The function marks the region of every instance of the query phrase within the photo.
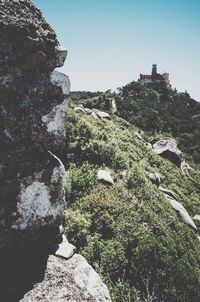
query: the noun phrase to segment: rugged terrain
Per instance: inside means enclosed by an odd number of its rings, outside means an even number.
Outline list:
[[[61,225],[64,220],[64,211],[65,199],[63,186],[64,166],[57,155],[63,151],[65,140],[65,119],[67,111],[67,97],[70,86],[68,77],[54,69],[63,65],[68,51],[60,46],[55,33],[43,18],[41,13],[30,0],[0,0],[0,130],[0,182],[1,186],[0,197],[0,300],[5,302],[32,301],[110,301],[108,290],[99,277],[83,257],[75,253],[75,247],[71,245],[63,234]]]
[[[177,145],[170,132],[160,133],[146,132],[134,126],[134,118],[140,115],[142,120],[144,112],[129,110],[131,101],[123,100],[121,95],[114,95],[109,92],[87,97],[84,92],[72,93],[66,125],[67,140],[66,145],[66,150],[62,157],[68,171],[65,180],[66,199],[67,203],[65,216],[68,222],[65,226],[65,231],[68,237],[101,275],[109,288],[113,301],[143,301],[165,301],[169,302],[194,301],[200,301],[200,279],[199,268],[200,258],[199,245],[200,173],[197,165],[192,159],[189,148],[185,153]],[[132,122],[130,123],[116,115],[120,113]],[[98,113],[106,109],[110,116]],[[112,106],[114,98],[120,109]],[[98,177],[102,170],[106,172],[103,177]],[[151,111],[151,107],[144,108],[145,113]],[[139,107],[145,102],[141,97]],[[138,118],[137,124],[142,123]],[[111,113],[114,108],[116,114]],[[195,102],[193,106],[199,107]],[[179,124],[182,120],[177,119]]]
[[[111,300],[118,302],[198,302],[200,298],[200,262],[199,235],[200,223],[199,120],[200,110],[199,103],[191,99],[188,93],[180,93],[160,82],[144,84],[133,82],[118,90],[118,94],[109,91],[105,93],[77,92],[68,97],[70,84],[67,76],[54,69],[64,64],[67,52],[58,42],[55,33],[43,18],[41,13],[30,0],[0,0],[0,142],[1,146],[0,159],[0,301],[8,302],[49,301],[106,302]]]

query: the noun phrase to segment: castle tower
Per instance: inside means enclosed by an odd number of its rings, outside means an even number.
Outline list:
[[[158,65],[154,64],[152,66],[152,72],[151,77],[152,75],[152,80],[155,80],[157,75],[157,66]]]

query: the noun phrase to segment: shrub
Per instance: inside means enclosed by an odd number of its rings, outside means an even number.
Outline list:
[[[96,181],[97,177],[97,173],[95,167],[88,164],[88,162],[84,162],[81,166],[73,166],[69,171],[69,173],[64,180],[64,184],[66,200],[67,202],[71,202],[74,201],[90,190],[94,185]]]
[[[69,237],[71,241],[78,249],[79,249],[87,243],[87,235],[89,235],[90,221],[89,215],[81,213],[79,210],[75,210],[67,209],[65,212],[65,233],[68,239]]]

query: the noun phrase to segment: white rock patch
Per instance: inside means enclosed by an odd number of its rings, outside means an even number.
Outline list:
[[[42,117],[42,122],[46,124],[48,132],[59,136],[65,136],[65,121],[67,110],[67,101],[65,100],[62,104],[58,105],[55,107],[53,109],[49,114]]]
[[[97,177],[99,181],[100,181],[113,185],[114,183],[114,182],[110,174],[110,172],[103,170],[99,170],[98,173]]]
[[[27,187],[22,189],[20,193],[20,200],[17,205],[18,211],[21,216],[19,228],[21,229],[25,229],[29,226],[34,224],[38,220],[51,216],[56,217],[62,214],[63,210],[64,204],[62,200],[52,205],[50,201],[51,196],[50,195],[49,188],[42,182],[35,181]]]
[[[117,112],[117,107],[115,99],[112,99],[112,112],[113,114]]]
[[[101,111],[97,111],[96,113],[98,117],[102,119],[102,118],[105,119],[103,118],[111,120],[111,117],[109,113]]]
[[[169,196],[165,194],[166,197],[170,203],[173,209],[178,212],[183,222],[190,226],[191,227],[195,230],[197,230],[197,228],[194,222],[187,211],[186,210],[181,203]]]
[[[74,279],[77,285],[83,290],[87,293],[88,292],[95,300],[96,301],[100,302],[101,301],[111,301],[109,297],[109,295],[107,287],[102,282],[99,276],[83,257],[79,255],[76,255],[72,257],[74,258],[72,259],[76,260],[77,264],[74,270]]]
[[[62,239],[63,239],[61,243],[60,243],[58,248],[55,254],[56,255],[62,257],[66,259],[68,259],[74,255],[76,248],[74,245],[70,244],[65,236],[66,235],[62,235]]]
[[[63,94],[67,96],[69,94],[70,88],[70,81],[68,76],[63,73],[61,73],[56,70],[55,70],[51,73],[50,80],[51,78],[51,83],[62,88],[62,90]]]
[[[60,175],[64,174],[63,173],[63,168],[59,166],[60,167],[56,167],[53,169],[53,173],[51,179],[51,183],[57,183],[59,181],[60,177]]]

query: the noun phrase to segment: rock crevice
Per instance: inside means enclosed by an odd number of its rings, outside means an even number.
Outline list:
[[[64,217],[64,193],[62,179],[64,172],[64,167],[59,159],[54,155],[62,151],[65,140],[65,119],[67,111],[67,96],[69,92],[70,84],[68,76],[53,70],[63,65],[67,54],[66,50],[60,46],[55,33],[43,18],[41,13],[31,0],[0,0],[0,142],[1,146],[0,157],[0,181],[1,185],[0,200],[0,301],[8,302],[25,301],[41,301],[38,292],[29,294],[28,292],[34,287],[44,289],[46,295],[52,291],[54,300],[63,302],[65,297],[74,297],[71,301],[80,301],[77,297],[82,295],[86,297],[81,301],[106,301],[93,297],[89,300],[88,289],[79,287],[74,279],[70,278],[70,263],[66,264],[66,259],[58,259],[50,254],[55,254],[62,239],[59,229]],[[72,285],[65,288],[57,286],[65,277]],[[53,279],[49,284],[45,278],[46,274]],[[109,295],[106,291],[106,297],[110,300]],[[55,266],[56,272],[50,269]],[[79,293],[73,296],[73,291]],[[98,281],[100,287],[102,281]],[[23,299],[24,294],[27,298]]]

